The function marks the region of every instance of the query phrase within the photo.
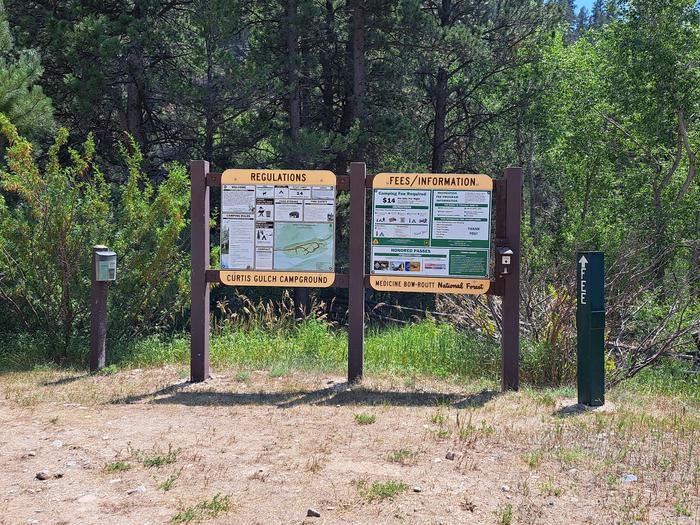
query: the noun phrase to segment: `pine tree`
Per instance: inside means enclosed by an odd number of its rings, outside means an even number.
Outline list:
[[[575,29],[576,21],[575,0],[559,0],[559,4],[562,15],[563,22],[566,24],[565,27],[566,34],[570,41],[575,40]]]
[[[576,21],[575,25],[574,34],[575,39],[581,38],[589,27],[589,19],[587,10],[585,6],[579,10]]]
[[[43,92],[41,87],[37,83],[43,72],[39,55],[35,50],[16,50],[6,16],[3,0],[0,0],[0,113],[5,114],[21,133],[31,136],[43,131],[47,131],[51,129],[53,122],[51,101]]]
[[[590,27],[594,29],[598,29],[607,23],[609,19],[609,15],[605,8],[604,0],[595,0],[595,2],[592,9],[592,13],[590,19]]]

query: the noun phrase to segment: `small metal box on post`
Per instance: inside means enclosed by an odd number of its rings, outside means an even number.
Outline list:
[[[600,406],[604,405],[605,383],[604,335],[605,325],[604,286],[604,260],[602,252],[578,252],[576,257],[577,263],[577,311],[576,315],[577,335],[577,373],[578,403],[589,406]]]
[[[105,367],[107,323],[107,295],[109,282],[116,280],[117,264],[116,252],[110,251],[106,246],[98,245],[93,247],[92,256],[92,279],[91,302],[91,329],[89,366],[92,373]]]
[[[512,262],[513,250],[508,247],[497,247],[496,273],[500,276],[510,275]]]

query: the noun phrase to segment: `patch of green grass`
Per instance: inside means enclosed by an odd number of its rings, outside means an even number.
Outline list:
[[[470,333],[462,333],[450,324],[437,322],[432,319],[404,326],[368,327],[365,342],[366,373],[386,373],[408,378],[409,384],[414,384],[417,376],[468,378],[489,378],[489,387],[496,385],[500,372],[500,349],[497,344]],[[313,370],[325,372],[341,372],[347,368],[347,332],[342,329],[338,330],[323,320],[309,319],[290,328],[286,323],[279,327],[225,327],[213,332],[210,342],[210,360],[213,367],[232,367],[240,369],[268,369],[274,377],[277,373],[286,374],[290,370]],[[187,365],[189,361],[189,337],[186,333],[172,336],[151,336],[137,340],[116,341],[110,344],[109,361],[121,369],[157,367],[168,364]],[[29,335],[21,344],[7,340],[8,352],[3,351],[4,341],[0,340],[0,369],[29,369],[39,363],[50,362],[49,338],[45,344]],[[80,343],[67,361],[83,368],[85,344]]]
[[[181,509],[180,512],[171,519],[171,523],[184,523],[199,522],[218,517],[220,514],[225,513],[231,510],[232,506],[229,495],[216,494],[211,500],[204,500],[192,506]]]
[[[181,474],[181,470],[174,473],[161,482],[156,485],[159,490],[167,491],[171,490],[174,485],[175,481],[179,478]]]
[[[104,471],[109,473],[120,472],[126,471],[131,469],[131,464],[123,461],[116,461],[110,462],[105,464],[103,468]]]
[[[441,426],[445,423],[447,419],[445,415],[440,411],[437,411],[431,415],[430,420],[431,422],[440,426]]]
[[[403,326],[369,326],[365,340],[366,372],[370,374],[388,374],[404,378],[408,387],[414,387],[417,377],[425,376],[475,380],[482,380],[487,388],[497,387],[500,373],[500,349],[497,344],[472,332],[463,333],[450,324],[429,319]],[[212,335],[210,345],[210,359],[213,367],[243,369],[267,369],[274,378],[286,374],[291,370],[311,370],[322,372],[342,372],[347,367],[347,331],[334,327],[322,319],[309,319],[299,323],[229,325],[217,328]],[[31,370],[39,372],[69,371],[81,372],[85,370],[87,341],[76,336],[60,366],[54,363],[55,341],[51,334],[20,334],[0,335],[0,371]],[[103,373],[112,373],[123,369],[156,367],[169,364],[178,365],[180,378],[187,378],[190,353],[189,334],[182,333],[170,336],[154,335],[135,340],[127,339],[109,342],[108,366]],[[689,374],[689,364],[668,360],[644,371],[614,389],[622,394],[651,396],[661,394],[700,403],[700,374]],[[528,343],[524,340],[521,366],[523,381],[535,384],[546,371],[537,369],[542,367],[543,360],[528,358]],[[533,395],[539,403],[549,407],[558,396],[570,397],[576,394],[570,386],[565,388],[536,390]]]
[[[537,403],[546,407],[553,408],[556,406],[556,397],[553,392],[549,391],[542,391],[535,398]]]
[[[173,449],[171,443],[168,446],[168,451],[164,453],[158,450],[150,453],[147,453],[140,450],[132,450],[130,455],[143,464],[143,466],[148,468],[155,467],[161,467],[175,462],[180,451],[180,449]]]
[[[370,486],[366,481],[362,480],[354,483],[359,495],[365,500],[369,502],[393,498],[399,494],[407,491],[408,485],[405,483],[399,481],[391,480],[383,482],[374,481]]]
[[[479,437],[486,437],[495,434],[495,427],[486,423],[485,420],[481,422],[480,426],[474,426],[471,422],[471,416],[468,421],[460,423],[458,417],[459,431],[459,439],[463,441],[470,440],[474,440]]]
[[[360,425],[367,425],[375,423],[376,419],[375,415],[367,413],[355,413],[354,418],[355,422]]]
[[[566,464],[572,464],[577,463],[583,460],[585,456],[585,452],[579,447],[574,447],[570,448],[563,448],[559,450],[558,454],[560,461]]]
[[[447,439],[450,435],[450,431],[447,429],[442,428],[433,431],[433,435],[436,439],[440,440]]]
[[[282,363],[277,363],[269,370],[269,376],[272,378],[277,378],[287,376],[290,372],[290,368],[286,364]]]
[[[561,488],[557,486],[550,480],[550,481],[545,482],[540,485],[540,491],[542,495],[547,496],[553,496],[557,497],[561,496],[562,492]]]
[[[527,464],[529,468],[534,469],[539,466],[542,459],[542,451],[534,451],[532,452],[527,452],[522,454],[521,459]]]
[[[674,504],[674,511],[677,517],[688,517],[692,516],[692,512],[688,509],[684,502],[679,501]]]
[[[99,370],[98,374],[101,375],[113,375],[119,372],[120,370],[119,366],[115,364],[111,364],[107,366],[106,366]]]
[[[511,525],[513,518],[513,506],[511,503],[507,503],[496,511],[497,523],[500,525]]]
[[[500,349],[498,345],[473,333],[463,333],[450,324],[430,319],[404,326],[369,326],[365,338],[366,372],[397,375],[414,384],[416,376],[450,377],[467,379],[488,378],[488,387],[495,386],[500,373]],[[213,368],[268,369],[272,375],[285,374],[290,370],[311,370],[325,372],[342,372],[347,368],[347,330],[336,328],[324,320],[312,318],[299,323],[253,324],[224,326],[214,330],[210,342],[210,361]],[[135,340],[127,339],[109,342],[108,360],[116,369],[145,368],[174,365],[184,368],[188,366],[190,354],[189,333],[169,336],[154,335]],[[10,337],[0,336],[0,371],[29,370],[41,366],[57,367],[52,362],[55,343],[52,337],[33,334],[14,334]],[[62,362],[84,371],[87,341],[76,339],[74,346],[66,350],[68,356]]]
[[[605,479],[606,484],[611,488],[618,484],[619,480],[619,477],[615,474],[610,473],[606,475],[604,479]]]
[[[700,374],[690,372],[691,364],[671,359],[661,360],[655,367],[644,369],[631,379],[623,383],[620,388],[624,391],[649,396],[661,394],[671,397],[700,403]]]
[[[250,380],[250,372],[246,370],[242,370],[235,373],[234,377],[235,381],[242,382],[246,382]]]
[[[387,456],[387,459],[389,462],[402,464],[405,465],[414,463],[418,453],[409,449],[402,448],[391,451]]]

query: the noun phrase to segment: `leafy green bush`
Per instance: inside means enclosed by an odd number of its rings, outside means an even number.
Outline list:
[[[110,331],[113,336],[135,335],[174,323],[182,313],[188,285],[186,254],[181,248],[189,201],[189,179],[185,168],[177,164],[169,164],[165,178],[155,189],[141,171],[141,155],[134,141],[122,148],[122,156],[128,168],[126,184],[118,186],[110,182],[95,163],[93,138],[89,135],[81,151],[67,146],[68,132],[62,128],[49,151],[45,169],[39,169],[32,155],[32,145],[20,135],[6,116],[0,113],[0,133],[10,145],[5,152],[6,166],[0,167],[0,317],[0,331],[42,332],[50,336],[50,353],[55,360],[64,360],[77,339],[85,336],[89,327],[89,307],[91,246],[106,243],[119,255],[118,279],[110,287]]]

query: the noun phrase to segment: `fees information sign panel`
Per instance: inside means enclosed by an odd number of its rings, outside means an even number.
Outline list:
[[[405,174],[384,173],[376,175],[373,182],[373,210],[370,284],[376,290],[478,294],[487,293],[489,286],[489,271],[491,199],[493,180],[485,175],[437,174]]]
[[[336,177],[332,172],[317,170],[257,170],[229,169],[222,174],[221,209],[221,266],[220,279],[223,284],[238,286],[328,287],[334,283],[336,199]]]

